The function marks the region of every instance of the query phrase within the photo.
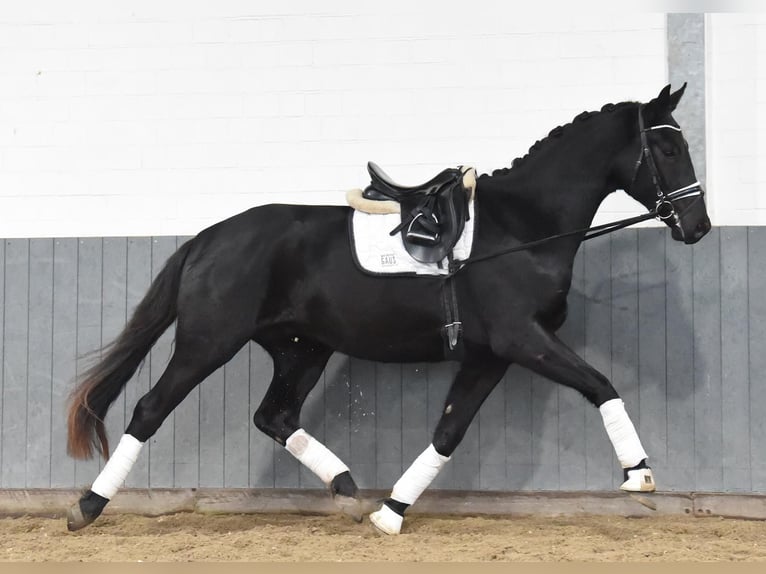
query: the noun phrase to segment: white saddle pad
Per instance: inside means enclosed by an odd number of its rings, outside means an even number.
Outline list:
[[[390,237],[389,232],[401,223],[401,214],[371,214],[354,210],[352,218],[352,248],[357,263],[361,269],[376,275],[387,274],[410,275],[448,275],[448,258],[442,261],[440,266],[436,263],[422,263],[411,257],[405,249],[400,233]],[[453,250],[453,259],[464,260],[470,256],[473,241],[475,218],[475,200],[468,203],[470,218],[465,224],[464,229]]]

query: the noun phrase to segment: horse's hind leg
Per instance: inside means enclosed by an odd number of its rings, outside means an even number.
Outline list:
[[[432,443],[411,465],[395,484],[390,497],[386,499],[380,509],[370,515],[370,520],[377,529],[386,534],[399,534],[405,510],[414,503],[435,478],[449,459],[460,442],[481,405],[503,376],[510,362],[488,352],[474,350],[462,364],[448,393],[443,412],[435,430]]]
[[[97,518],[125,480],[143,445],[159,428],[162,423],[173,410],[189,393],[196,386],[215,370],[229,360],[246,341],[236,342],[232,340],[226,345],[211,345],[207,339],[192,343],[179,335],[176,344],[176,349],[165,371],[152,389],[137,402],[132,419],[114,452],[91,487],[67,513],[67,524],[70,531],[78,530],[91,523]]]
[[[362,519],[357,487],[352,478],[348,468],[335,454],[300,427],[300,412],[305,400],[322,373],[333,351],[323,345],[298,337],[286,337],[279,341],[260,342],[272,357],[274,364],[273,379],[254,417],[256,427],[282,445],[303,464],[318,476],[330,489],[336,503],[342,511],[358,521]]]

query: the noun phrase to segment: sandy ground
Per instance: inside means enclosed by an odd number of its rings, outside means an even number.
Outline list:
[[[537,517],[455,517],[414,515],[407,518],[401,535],[392,538],[377,534],[367,521],[359,525],[342,516],[280,514],[214,515],[185,513],[156,517],[129,515],[104,515],[92,525],[76,533],[67,532],[64,518],[25,517],[0,519],[0,561],[327,561],[736,561],[766,561],[766,523],[731,519],[678,517],[628,518],[609,516]]]

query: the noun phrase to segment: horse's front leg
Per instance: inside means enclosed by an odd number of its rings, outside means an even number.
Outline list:
[[[396,483],[389,498],[385,500],[380,509],[370,515],[371,522],[380,531],[387,534],[399,534],[406,509],[413,504],[436,477],[464,436],[478,409],[502,377],[507,369],[509,361],[497,357],[486,351],[474,351],[462,364],[449,391],[442,414],[435,430],[432,444],[417,458]]]
[[[652,472],[647,463],[647,456],[635,429],[616,390],[607,378],[582,359],[552,333],[534,323],[527,332],[513,341],[499,339],[493,343],[494,350],[512,358],[516,362],[556,382],[577,390],[600,411],[606,431],[624,472],[624,481],[620,488],[625,491],[642,492],[653,492],[656,488]]]

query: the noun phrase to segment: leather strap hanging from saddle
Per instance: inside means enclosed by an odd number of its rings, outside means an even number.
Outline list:
[[[471,191],[463,185],[463,171],[458,168],[446,169],[424,184],[413,187],[405,187],[394,183],[374,162],[368,162],[368,171],[371,177],[371,183],[362,194],[364,198],[375,200],[393,200],[401,204],[401,223],[389,233],[393,235],[400,233],[406,250],[414,259],[426,263],[434,263],[442,261],[452,250],[459,238],[469,217],[468,203]]]

